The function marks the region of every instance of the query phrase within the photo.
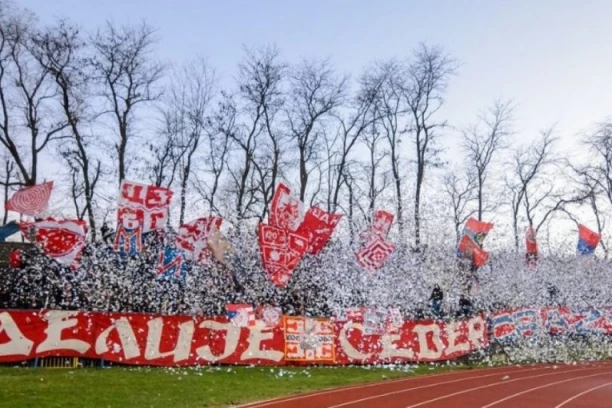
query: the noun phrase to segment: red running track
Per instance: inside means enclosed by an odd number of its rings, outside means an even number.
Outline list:
[[[369,407],[402,408],[446,408],[450,407],[463,408],[508,408],[512,407],[529,408],[612,408],[612,362],[594,362],[571,365],[549,365],[515,366],[457,371],[443,374],[422,376],[351,387],[328,390],[285,398],[242,405],[236,408],[364,408]]]

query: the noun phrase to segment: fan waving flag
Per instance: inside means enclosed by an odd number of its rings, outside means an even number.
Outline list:
[[[53,187],[53,182],[47,182],[42,184],[29,187],[23,188],[18,191],[7,201],[6,208],[8,210],[35,217],[40,215],[46,211],[47,209],[50,197]]]
[[[577,252],[581,255],[591,255],[599,244],[601,237],[599,234],[591,230],[583,225],[579,225],[579,239],[577,247]]]
[[[33,223],[21,223],[22,231],[27,238],[33,237],[34,242],[39,245],[45,254],[54,259],[61,264],[75,268],[78,264],[78,259],[85,245],[85,241],[87,229],[85,221],[81,220],[67,220],[57,221],[53,219],[46,220]],[[29,232],[33,232],[32,236]]]
[[[297,230],[301,223],[304,217],[303,208],[303,204],[298,198],[293,196],[290,189],[285,184],[281,183],[277,185],[271,204],[269,219],[269,224],[272,226],[293,231]]]

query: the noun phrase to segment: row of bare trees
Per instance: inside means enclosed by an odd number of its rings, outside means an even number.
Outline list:
[[[4,200],[18,187],[37,184],[57,173],[64,176],[70,201],[62,204],[79,218],[87,218],[94,239],[99,224],[112,207],[118,185],[125,177],[172,188],[178,195],[178,223],[203,212],[217,213],[234,220],[265,219],[276,185],[283,179],[292,184],[303,202],[346,214],[352,229],[354,222],[367,222],[377,207],[394,208],[400,237],[418,251],[424,246],[423,221],[430,217],[426,198],[443,191],[458,240],[462,224],[471,216],[483,219],[499,211],[511,215],[516,248],[524,224],[539,230],[557,214],[573,217],[572,209],[583,203],[594,213],[600,232],[606,227],[606,211],[612,204],[612,125],[603,125],[586,140],[593,157],[586,166],[565,161],[556,151],[558,141],[553,128],[545,130],[528,146],[513,146],[514,110],[510,101],[497,101],[480,115],[476,123],[460,129],[450,126],[442,115],[446,90],[459,65],[442,47],[421,45],[408,57],[382,61],[367,66],[356,79],[337,71],[329,60],[311,59],[290,65],[275,46],[246,49],[234,80],[223,88],[216,72],[203,57],[180,64],[163,63],[156,54],[158,36],[148,24],[121,26],[109,23],[94,32],[83,32],[71,22],[60,20],[49,26],[41,26],[32,13],[0,0],[0,135]],[[449,172],[444,138],[460,140],[462,164]]]

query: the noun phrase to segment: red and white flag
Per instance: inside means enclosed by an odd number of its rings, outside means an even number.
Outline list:
[[[33,241],[40,246],[44,253],[61,264],[75,268],[78,264],[78,260],[86,242],[87,224],[82,220],[67,220],[57,221],[53,219],[46,220],[33,223],[25,223],[21,224],[22,230],[27,239],[31,238],[30,232],[33,232]]]
[[[367,270],[371,273],[375,273],[387,260],[391,255],[395,249],[395,246],[379,238],[376,238],[356,254],[358,262]]]
[[[300,234],[308,237],[309,245],[308,251],[310,254],[317,255],[321,252],[330,239],[334,230],[342,218],[342,215],[338,214],[329,213],[315,206],[309,209],[305,215],[304,219],[297,231]]]
[[[170,189],[151,185],[146,185],[134,182],[123,180],[121,184],[118,202],[118,224],[123,225],[127,229],[132,229],[141,228],[141,233],[146,233],[158,229],[164,228],[167,221],[169,208],[173,193]]]
[[[53,182],[47,182],[45,183],[23,188],[16,192],[7,202],[6,209],[8,210],[35,217],[41,215],[47,210],[50,197],[53,187]]]
[[[259,243],[263,266],[266,273],[271,282],[276,286],[281,288],[286,286],[294,269],[299,263],[302,257],[308,248],[308,238],[296,232],[287,231],[264,223],[259,223]]]
[[[374,214],[372,223],[369,228],[364,231],[360,236],[363,242],[367,243],[379,236],[383,240],[387,238],[389,232],[394,219],[394,215],[386,211],[382,210],[377,210]]]
[[[208,238],[211,233],[216,230],[220,230],[223,220],[221,217],[203,217],[182,225],[179,229],[176,239],[176,245],[184,251],[186,259],[198,262],[203,262],[209,259],[213,255],[208,248]]]
[[[237,327],[248,327],[256,325],[255,313],[253,307],[247,304],[227,304],[226,307],[228,315],[228,319]]]
[[[297,230],[301,223],[304,217],[303,203],[298,198],[293,196],[289,187],[282,183],[279,183],[276,188],[271,204],[269,220],[269,224],[276,227],[293,231]]]

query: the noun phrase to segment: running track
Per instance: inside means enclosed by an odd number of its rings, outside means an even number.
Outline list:
[[[280,399],[242,405],[235,408],[359,408],[374,407],[397,408],[440,408],[444,407],[469,408],[579,408],[608,408],[612,406],[612,362],[595,362],[572,365],[554,365],[516,366],[466,370],[436,375],[423,376],[323,391]]]

